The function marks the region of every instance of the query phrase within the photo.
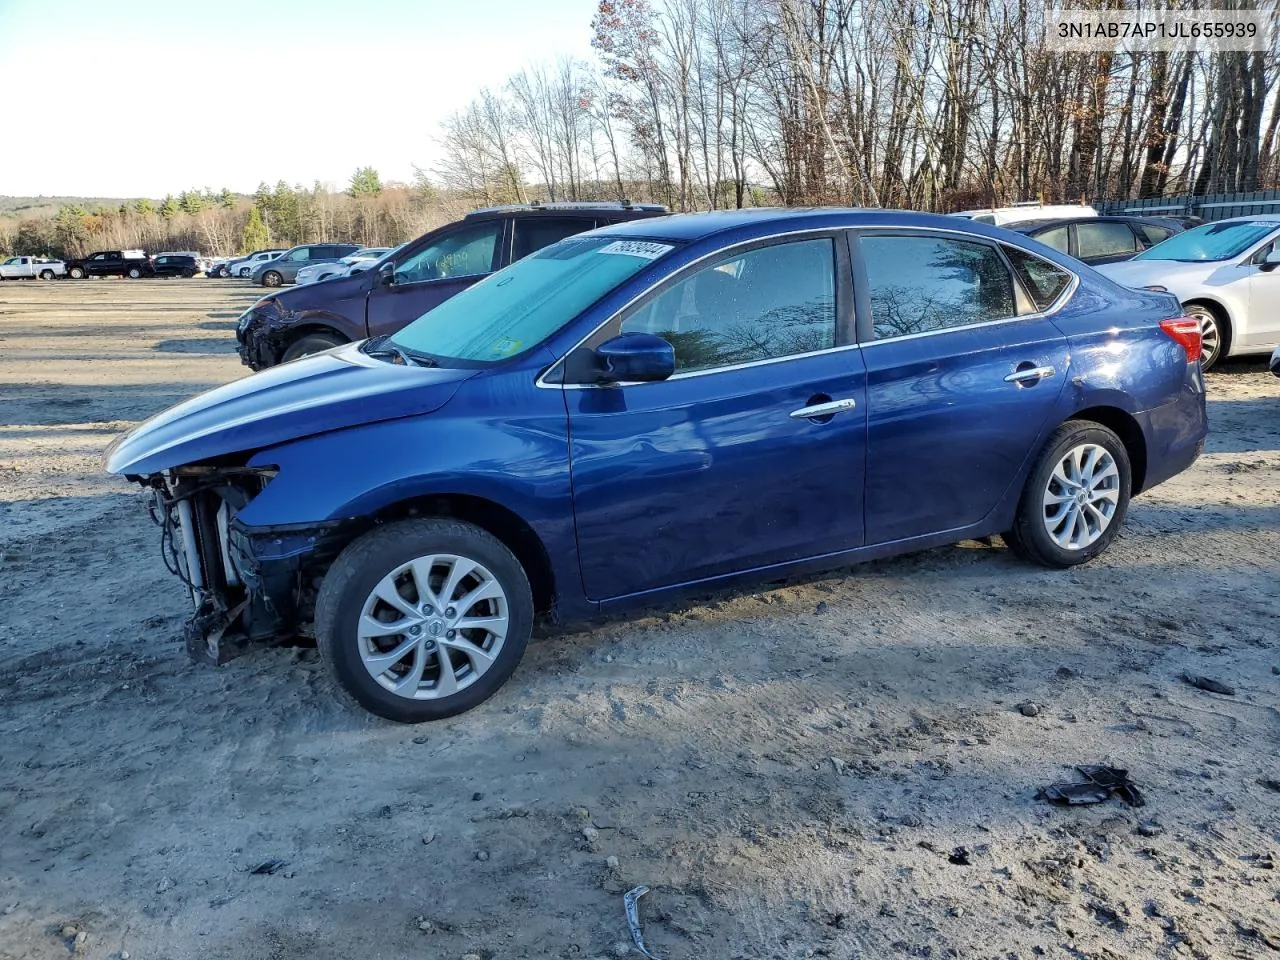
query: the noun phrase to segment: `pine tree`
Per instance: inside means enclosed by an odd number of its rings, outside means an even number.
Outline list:
[[[247,253],[264,248],[270,241],[269,234],[258,206],[251,206],[243,231],[241,242],[241,251]]]
[[[365,195],[376,195],[382,192],[382,185],[379,174],[375,168],[370,166],[357,169],[351,178],[349,190],[349,194],[354,197]]]
[[[136,201],[134,205],[135,212],[141,215],[151,215],[156,213],[156,206],[154,202],[147,198],[143,198]]]
[[[161,205],[160,210],[161,216],[168,220],[170,220],[180,212],[179,202],[171,195],[166,195]]]
[[[220,206],[227,209],[233,209],[236,203],[236,197],[229,189],[224,187],[218,195],[217,201]]]

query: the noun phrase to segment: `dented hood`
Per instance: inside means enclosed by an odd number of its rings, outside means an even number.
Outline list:
[[[333,430],[434,411],[444,405],[475,370],[405,366],[366,356],[355,343],[264,371],[196,396],[151,418],[117,440],[108,451],[106,469],[113,474],[145,475],[222,456],[249,452]]]

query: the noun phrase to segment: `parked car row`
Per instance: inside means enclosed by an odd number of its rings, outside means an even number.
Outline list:
[[[241,356],[254,367],[299,360],[218,388],[160,414],[115,442],[107,466],[155,493],[169,561],[191,593],[188,652],[216,663],[299,633],[315,635],[322,657],[349,695],[373,712],[402,722],[441,718],[472,708],[496,692],[516,670],[538,615],[565,623],[752,580],[767,580],[999,533],[1022,559],[1066,569],[1103,553],[1122,526],[1131,498],[1186,469],[1200,455],[1207,428],[1200,325],[1168,291],[1127,287],[1027,234],[935,215],[865,210],[754,210],[661,217],[663,211],[612,205],[487,209],[425,235],[359,273],[268,295],[239,321]],[[1217,224],[1173,236],[1140,255],[1149,259],[1171,244],[1180,262],[1222,251],[1247,259],[1280,230],[1280,219],[1240,237]]]

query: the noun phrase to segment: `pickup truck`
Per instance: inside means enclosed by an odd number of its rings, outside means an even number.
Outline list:
[[[83,259],[68,261],[67,266],[67,275],[74,279],[81,279],[93,276],[125,276],[134,279],[153,275],[152,262],[142,250],[98,251]]]
[[[66,275],[66,266],[63,261],[29,256],[14,256],[0,263],[0,280],[19,279],[43,279],[47,280]]]

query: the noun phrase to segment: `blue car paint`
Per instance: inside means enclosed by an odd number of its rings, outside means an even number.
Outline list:
[[[109,470],[134,475],[237,452],[280,473],[240,514],[236,525],[250,531],[372,517],[413,499],[452,494],[490,502],[521,519],[537,537],[551,565],[557,613],[565,620],[678,595],[740,577],[778,577],[1001,532],[1012,523],[1025,479],[1046,434],[1079,411],[1103,406],[1131,416],[1146,438],[1146,487],[1183,469],[1197,455],[1206,427],[1200,370],[1156,324],[1179,311],[1166,295],[1127,290],[1036,241],[992,227],[931,215],[872,211],[744,211],[654,219],[609,227],[598,234],[682,243],[530,351],[482,369],[441,370],[395,367],[344,348],[255,375],[183,404],[138,428],[112,453]],[[1077,274],[1080,285],[1066,306],[1051,316],[862,347],[655,384],[579,389],[556,386],[557,361],[634,298],[682,267],[737,243],[789,233],[889,225],[967,233],[1018,245]],[[827,423],[790,420],[788,413],[817,395],[855,398],[858,408]],[[1053,364],[1059,374],[1027,388],[1002,379],[1023,361]],[[226,411],[247,411],[222,433],[215,432]]]

